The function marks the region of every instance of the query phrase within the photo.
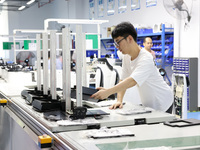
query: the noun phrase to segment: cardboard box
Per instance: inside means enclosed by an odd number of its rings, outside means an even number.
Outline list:
[[[111,37],[111,34],[113,30],[114,30],[116,26],[111,26],[113,27],[108,27],[107,30],[107,37]]]
[[[108,27],[107,30],[107,37],[110,37],[111,35],[111,27]]]

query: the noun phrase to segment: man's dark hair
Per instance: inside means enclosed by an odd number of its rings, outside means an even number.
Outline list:
[[[122,23],[118,24],[112,32],[112,38],[114,39],[120,36],[124,37],[128,35],[131,35],[135,41],[136,43],[137,39],[137,33],[133,25],[129,22],[120,22]]]
[[[152,37],[145,37],[143,41],[143,43],[145,43],[147,39],[148,38],[152,39],[150,38]]]

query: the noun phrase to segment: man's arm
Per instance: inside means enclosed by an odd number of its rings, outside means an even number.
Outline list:
[[[117,102],[109,107],[109,109],[115,109],[119,107],[120,108],[124,107],[123,106],[123,102],[122,104],[123,100],[123,98],[126,91],[125,89],[125,91],[121,91],[117,93]]]
[[[97,92],[91,96],[92,98],[99,99],[104,99],[108,97],[110,95],[116,93],[118,93],[118,99],[116,105],[110,107],[111,109],[113,108],[120,107],[120,106],[122,103],[124,94],[125,94],[126,89],[127,89],[136,85],[138,83],[131,77],[129,77],[120,82],[118,84],[111,88],[107,89],[103,89],[103,88],[101,89]]]
[[[127,90],[122,90],[124,91],[119,91],[117,94],[117,101],[122,102],[123,100],[124,95],[126,91]],[[120,80],[119,83],[123,81],[121,80]]]

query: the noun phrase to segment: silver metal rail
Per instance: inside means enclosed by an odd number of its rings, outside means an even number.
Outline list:
[[[75,149],[74,147],[70,147],[56,136],[56,135],[49,130],[37,120],[29,114],[17,104],[13,101],[7,97],[5,96],[8,100],[8,104],[4,107],[5,111],[10,115],[10,117],[14,119],[17,124],[18,124],[29,136],[31,131],[33,133],[36,135],[31,137],[34,138],[41,135],[46,134],[52,137],[53,139],[53,145],[51,149],[60,150],[70,150]],[[33,141],[37,142],[37,139],[33,139]]]

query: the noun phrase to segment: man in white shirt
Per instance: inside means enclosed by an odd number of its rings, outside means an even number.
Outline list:
[[[56,70],[62,70],[63,66],[62,68],[63,63],[62,60],[62,55],[61,57],[62,54],[58,56],[56,56]],[[48,53],[48,69],[50,69],[50,50]]]
[[[143,44],[144,48],[152,54],[154,61],[156,59],[155,52],[152,50],[151,49],[153,45],[152,39],[149,37],[145,37],[143,41]]]
[[[112,109],[116,109],[117,107],[122,108],[123,106],[123,98],[126,91],[129,87],[137,86],[140,94],[142,104],[147,107],[150,107],[154,109],[171,113],[171,111],[173,100],[173,94],[171,89],[163,79],[158,70],[154,64],[151,53],[150,53],[143,48],[142,50],[137,43],[137,33],[134,27],[131,23],[127,22],[122,22],[116,26],[116,27],[112,32],[112,38],[114,39],[116,48],[123,53],[122,66],[122,74],[121,79],[119,83],[113,87],[106,89],[102,87],[96,88],[100,90],[91,96],[96,99],[103,99],[107,98],[111,94],[117,93],[117,102],[108,108]],[[134,94],[133,97],[134,99]]]

